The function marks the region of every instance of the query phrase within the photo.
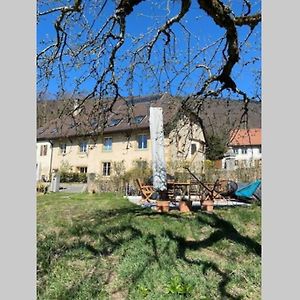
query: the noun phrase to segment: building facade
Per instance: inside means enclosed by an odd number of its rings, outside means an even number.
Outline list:
[[[231,139],[229,145],[229,152],[231,153],[230,157],[235,159],[235,168],[259,167],[261,166],[262,158],[261,135],[261,128],[252,128],[250,129],[240,129],[236,130],[231,133]],[[223,168],[226,168],[226,157],[223,160]]]
[[[38,179],[44,178],[49,179],[53,171],[64,169],[71,172],[86,173],[95,173],[108,179],[113,173],[115,163],[122,163],[125,169],[128,170],[133,167],[134,162],[146,161],[151,165],[152,155],[149,125],[149,106],[158,106],[163,108],[164,124],[165,155],[168,167],[172,165],[176,168],[176,164],[182,161],[189,161],[196,169],[201,169],[205,158],[204,153],[205,142],[203,132],[200,125],[193,122],[186,116],[178,114],[178,104],[168,101],[165,95],[151,103],[147,102],[135,103],[129,115],[128,106],[123,103],[116,103],[117,111],[110,113],[101,119],[101,113],[96,126],[97,130],[91,130],[95,119],[95,113],[91,119],[91,113],[87,109],[69,118],[55,120],[38,130],[37,151],[37,165],[39,166]],[[104,124],[101,120],[105,120],[106,125],[100,128],[99,123]],[[73,123],[80,124],[76,127]]]

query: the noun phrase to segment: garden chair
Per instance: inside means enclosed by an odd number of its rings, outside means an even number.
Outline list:
[[[228,180],[217,180],[213,183],[202,182],[200,179],[187,168],[186,167],[187,170],[194,179],[198,183],[201,188],[200,196],[200,200],[201,206],[205,208],[205,210],[210,211],[212,211],[215,202],[220,200],[227,201],[227,200],[225,196],[226,187],[228,183]]]
[[[136,179],[137,185],[144,200],[150,202],[150,199],[152,195],[153,195],[155,191],[153,187],[154,186],[149,185],[145,185],[140,179]]]

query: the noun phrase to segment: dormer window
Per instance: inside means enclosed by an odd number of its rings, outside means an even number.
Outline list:
[[[42,128],[38,129],[38,134],[43,134],[45,132],[46,128]]]
[[[97,119],[92,119],[90,122],[91,127],[96,128],[98,125],[98,123]]]
[[[145,114],[144,116],[142,115],[138,115],[140,116],[135,116],[133,119],[132,123],[135,124],[140,124],[143,120],[145,118]]]
[[[51,130],[51,134],[53,134],[58,133],[58,129],[56,128],[55,128]]]
[[[76,122],[74,121],[76,120],[72,120],[71,124],[69,125],[69,129],[71,129],[77,126]]]
[[[118,123],[120,123],[122,119],[111,119],[110,124],[109,122],[109,127],[114,127],[118,125],[120,124]]]

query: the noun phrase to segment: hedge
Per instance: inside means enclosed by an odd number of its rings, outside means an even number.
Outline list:
[[[87,181],[87,174],[83,173],[70,172],[66,173],[67,172],[61,172],[60,177],[60,182],[64,183],[79,182],[86,183]]]

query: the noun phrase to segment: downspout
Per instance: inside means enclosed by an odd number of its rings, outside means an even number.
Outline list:
[[[51,183],[52,177],[52,170],[51,172],[52,168],[53,153],[53,143],[50,139],[49,142],[51,146],[51,150],[50,163],[49,176],[49,180]]]

